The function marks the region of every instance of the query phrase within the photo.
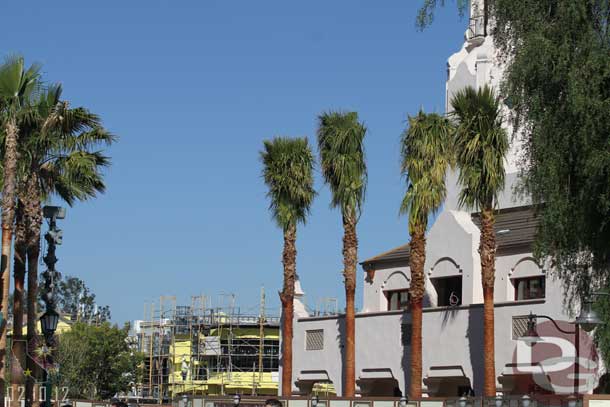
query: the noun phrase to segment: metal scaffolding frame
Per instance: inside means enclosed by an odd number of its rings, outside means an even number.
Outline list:
[[[279,317],[270,315],[265,309],[265,294],[262,288],[258,312],[243,312],[236,305],[236,297],[231,294],[222,294],[218,299],[219,306],[213,307],[211,298],[202,295],[191,297],[191,305],[176,305],[176,296],[162,296],[157,303],[146,304],[144,308],[144,318],[140,323],[140,330],[138,334],[139,350],[145,355],[143,364],[142,381],[138,385],[140,396],[157,399],[160,403],[178,393],[209,394],[225,394],[227,387],[257,394],[263,380],[270,381],[270,375],[277,375],[279,363]],[[270,335],[276,335],[271,339],[265,339]]]

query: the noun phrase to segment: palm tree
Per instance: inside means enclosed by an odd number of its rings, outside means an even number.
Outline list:
[[[455,141],[456,161],[460,171],[458,181],[462,188],[459,195],[460,206],[479,211],[481,220],[480,255],[484,301],[484,396],[496,397],[496,385],[494,343],[494,301],[495,255],[496,247],[494,227],[494,211],[498,195],[504,189],[505,179],[504,159],[509,147],[507,133],[502,127],[502,117],[499,99],[490,87],[486,86],[478,90],[468,87],[457,93],[450,102],[453,108],[452,116],[456,121]]]
[[[23,57],[9,57],[0,67],[0,118],[3,129],[5,153],[3,163],[2,208],[2,259],[0,269],[0,280],[2,284],[1,295],[1,311],[4,317],[4,321],[8,320],[8,302],[10,290],[10,262],[12,239],[12,230],[15,217],[19,131],[18,118],[26,109],[32,95],[36,93],[39,85],[39,66],[33,65],[26,71]],[[0,394],[4,399],[4,393],[6,342],[6,322],[0,328]]]
[[[447,193],[445,181],[447,168],[453,164],[453,155],[451,146],[452,128],[450,121],[446,118],[437,114],[427,114],[420,110],[417,116],[409,117],[409,127],[402,133],[401,144],[401,172],[408,180],[407,189],[400,210],[409,216],[410,251],[409,262],[411,277],[409,297],[412,320],[411,350],[410,399],[419,399],[422,395],[422,309],[425,292],[425,279],[424,268],[426,256],[426,241],[425,234],[427,229],[429,216],[437,212],[444,201]]]
[[[331,189],[332,197],[331,207],[340,207],[344,231],[343,246],[344,268],[343,272],[346,296],[344,380],[346,385],[343,391],[343,397],[353,397],[355,392],[355,309],[354,305],[356,284],[357,248],[358,243],[356,228],[364,200],[367,181],[367,173],[363,142],[366,132],[366,127],[358,121],[358,114],[354,112],[345,113],[337,112],[328,112],[320,115],[317,135],[321,166],[324,179]]]
[[[292,395],[292,351],[293,329],[293,307],[296,272],[296,240],[297,224],[305,222],[316,193],[313,188],[313,177],[314,157],[306,138],[278,138],[264,141],[264,149],[260,154],[263,165],[263,177],[268,189],[267,195],[270,200],[270,211],[277,224],[283,231],[284,236],[283,263],[283,289],[280,295],[282,306],[282,391],[281,395],[286,397]]]
[[[37,292],[39,245],[42,220],[41,208],[42,202],[55,194],[71,206],[77,201],[88,199],[105,190],[101,169],[109,164],[108,158],[94,150],[103,144],[109,145],[115,138],[102,127],[99,117],[83,108],[70,109],[67,102],[61,100],[62,87],[54,84],[41,93],[33,103],[27,115],[23,116],[19,122],[21,130],[19,183],[18,212],[16,227],[14,270],[15,281],[14,304],[14,335],[18,360],[25,359],[25,348],[22,340],[23,292],[26,256],[28,267],[28,304],[27,308],[28,322],[28,342],[34,336],[37,319]],[[35,371],[32,361],[28,360],[28,369]]]

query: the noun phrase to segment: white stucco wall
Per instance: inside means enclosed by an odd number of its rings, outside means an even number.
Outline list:
[[[424,382],[436,374],[432,370],[451,366],[459,366],[469,380],[476,394],[481,394],[483,382],[483,365],[482,352],[483,346],[482,303],[476,303],[453,307],[430,307],[424,309],[423,332],[423,364]],[[401,324],[410,322],[409,312],[394,311],[390,312],[361,312],[356,319],[356,380],[366,376],[365,370],[381,371],[388,368],[404,394],[408,386],[408,376],[410,348],[401,345]],[[338,394],[342,391],[342,353],[343,317],[301,318],[295,322],[294,337],[293,384],[307,376],[307,372],[324,372],[333,383]],[[525,316],[530,312],[548,315],[558,320],[571,320],[571,316],[564,312],[561,295],[548,295],[544,300],[514,301],[497,302],[495,314],[496,365],[498,377],[502,377],[503,370],[512,362],[516,343],[512,338],[512,316]],[[520,259],[528,259],[531,253],[522,253],[499,258],[497,286],[502,285],[509,277],[510,267]],[[324,350],[305,351],[306,330],[324,329]],[[559,293],[561,289],[559,282],[549,278],[547,282],[547,293]],[[376,273],[375,280],[391,271],[382,270]],[[502,390],[506,383],[497,382],[498,389]],[[498,296],[508,297],[507,290]],[[295,394],[302,390],[294,385]],[[425,390],[434,391],[434,388],[424,386]]]

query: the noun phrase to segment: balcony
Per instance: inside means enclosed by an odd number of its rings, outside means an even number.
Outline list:
[[[466,40],[470,43],[476,45],[480,45],[484,41],[485,35],[485,18],[483,14],[469,18],[469,27],[466,32]]]

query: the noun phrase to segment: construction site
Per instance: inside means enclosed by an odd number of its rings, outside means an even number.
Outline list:
[[[145,304],[143,320],[135,321],[134,328],[138,351],[144,355],[139,383],[134,383],[133,391],[138,398],[153,399],[160,403],[173,399],[178,395],[217,395],[236,394],[259,395],[276,395],[278,390],[279,346],[279,316],[270,314],[265,310],[265,291],[261,289],[261,297],[258,309],[242,310],[237,306],[235,296],[230,294],[220,295],[214,305],[211,296],[192,296],[190,305],[176,305],[176,296],[162,296],[157,303]]]

